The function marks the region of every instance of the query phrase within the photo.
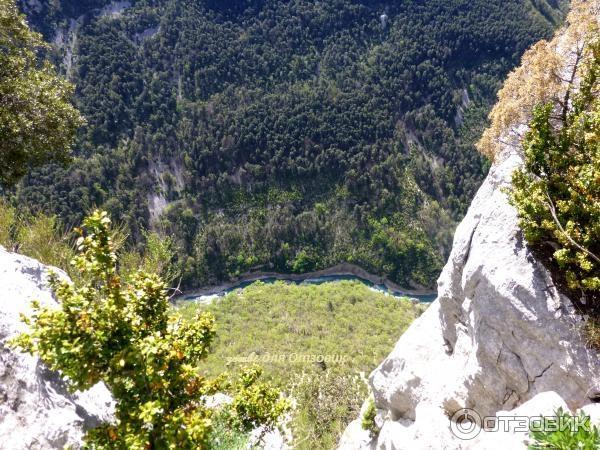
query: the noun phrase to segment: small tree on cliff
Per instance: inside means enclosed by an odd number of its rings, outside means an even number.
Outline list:
[[[50,284],[59,302],[59,309],[43,308],[37,303],[33,303],[34,315],[24,319],[31,331],[18,337],[14,342],[27,352],[38,355],[49,368],[61,371],[71,389],[86,389],[101,381],[105,381],[116,401],[116,422],[104,425],[89,432],[86,438],[86,447],[94,449],[190,449],[207,448],[210,439],[212,411],[206,407],[203,398],[225,387],[225,376],[206,380],[197,364],[208,355],[209,346],[215,335],[214,317],[206,313],[200,313],[191,321],[184,322],[178,315],[170,316],[165,284],[158,276],[141,272],[134,274],[129,282],[123,282],[117,271],[117,260],[110,237],[110,220],[105,212],[96,211],[85,220],[77,244],[79,253],[72,262],[81,276],[77,285],[52,275]],[[234,400],[225,412],[229,426],[245,431],[259,425],[274,426],[278,418],[287,408],[287,402],[279,399],[279,393],[259,381],[260,370],[251,369],[244,372],[234,387],[238,390]]]
[[[561,37],[561,51],[557,50],[557,40],[550,42],[543,40],[532,46],[522,57],[521,65],[510,74],[498,94],[498,100],[489,115],[490,124],[477,144],[478,150],[491,159],[495,158],[497,150],[502,147],[503,139],[510,138],[512,133],[518,133],[521,124],[528,120],[534,107],[541,104],[568,104],[570,99],[570,91],[578,73],[586,41],[593,35],[598,33],[597,13],[594,4],[585,0],[572,0],[567,21],[570,25]]]
[[[550,250],[554,263],[564,277],[567,287],[580,294],[571,296],[583,311],[592,315],[589,324],[594,324],[600,316],[600,40],[589,40],[582,53],[579,88],[577,93],[567,92],[565,100],[561,104],[548,103],[535,108],[529,130],[523,142],[525,161],[524,167],[514,173],[511,200],[518,210],[521,226],[528,242],[538,248]],[[590,336],[595,335],[596,345],[600,345],[597,326],[589,326]]]

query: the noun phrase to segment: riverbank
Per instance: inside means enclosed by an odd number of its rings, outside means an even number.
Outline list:
[[[244,287],[256,281],[273,281],[278,280],[299,283],[305,282],[314,283],[332,281],[346,277],[355,278],[376,289],[394,296],[411,297],[426,302],[434,301],[437,291],[425,289],[416,289],[404,288],[383,277],[372,274],[360,267],[349,263],[342,263],[325,269],[301,274],[285,274],[274,272],[255,272],[244,274],[234,280],[224,283],[192,290],[177,297],[176,300],[193,300],[204,297],[221,296],[232,290]]]

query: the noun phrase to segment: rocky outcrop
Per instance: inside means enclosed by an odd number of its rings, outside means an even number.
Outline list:
[[[455,235],[452,252],[438,282],[438,299],[402,336],[392,352],[369,377],[378,413],[376,420],[382,431],[373,439],[361,429],[359,420],[350,425],[340,442],[340,449],[478,449],[523,448],[527,433],[501,433],[483,430],[478,425],[469,440],[456,431],[456,422],[450,419],[464,416],[466,407],[482,417],[552,414],[557,405],[575,411],[581,408],[597,414],[600,397],[600,352],[586,347],[581,331],[582,320],[569,299],[557,290],[548,271],[534,256],[524,241],[515,210],[508,202],[506,193],[514,170],[522,164],[519,140],[523,125],[506,132],[504,143],[498,150],[495,162]],[[559,37],[555,48],[564,51],[567,46]]]
[[[534,425],[541,423],[541,417],[553,417],[558,408],[568,411],[568,406],[565,402],[556,392],[548,391],[537,395],[520,406],[510,411],[498,411],[494,417],[496,421],[495,430],[485,430],[468,422],[466,426],[456,433],[461,435],[463,439],[456,439],[454,433],[449,441],[444,429],[448,423],[448,419],[440,417],[434,414],[430,423],[430,432],[426,433],[413,435],[413,430],[400,421],[392,424],[381,431],[377,439],[373,439],[370,434],[361,427],[360,421],[353,421],[344,434],[340,443],[340,449],[365,449],[374,450],[378,448],[401,449],[475,449],[488,450],[525,449],[529,441],[527,430],[530,424]],[[579,410],[590,417],[592,423],[600,423],[600,404],[595,403],[587,405]],[[456,422],[453,422],[454,429],[458,430]],[[427,412],[425,408],[421,411]]]
[[[7,341],[25,328],[18,315],[30,312],[29,305],[32,300],[39,300],[42,305],[56,304],[46,284],[48,268],[32,258],[8,252],[0,246],[0,447],[13,450],[26,449],[63,449],[67,444],[76,448],[80,445],[84,430],[112,418],[112,397],[104,385],[100,383],[87,392],[70,394],[56,372],[50,371],[35,357],[20,353],[9,346]]]
[[[523,239],[514,209],[508,204],[504,190],[515,167],[522,162],[519,153],[507,151],[491,170],[462,223],[457,230],[451,255],[438,282],[439,297],[431,306],[403,335],[392,352],[370,376],[370,382],[375,398],[381,432],[373,442],[354,423],[341,441],[340,448],[419,449],[496,448],[497,434],[489,441],[484,441],[485,432],[475,440],[463,441],[452,434],[450,417],[462,408],[472,408],[482,417],[513,409],[544,392],[554,391],[572,411],[600,400],[600,370],[599,353],[586,347],[580,331],[582,320],[566,297],[558,292],[547,270],[534,258]],[[528,411],[536,416],[541,411]]]

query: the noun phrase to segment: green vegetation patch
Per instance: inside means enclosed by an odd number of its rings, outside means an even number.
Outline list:
[[[236,291],[208,305],[186,303],[178,306],[184,317],[191,317],[200,309],[205,309],[213,313],[219,326],[212,354],[208,358],[205,366],[210,373],[221,373],[225,368],[233,372],[247,361],[259,362],[266,374],[285,386],[297,373],[329,370],[346,374],[371,371],[388,354],[399,337],[413,320],[423,312],[424,306],[405,299],[399,299],[374,291],[358,281],[343,281],[312,285],[308,284],[298,285],[280,281],[270,284],[259,281],[244,289]]]
[[[392,349],[395,343],[411,322],[423,312],[426,306],[374,291],[358,281],[340,281],[316,285],[279,282],[271,284],[257,282],[244,289],[233,292],[209,305],[188,302],[178,304],[177,308],[184,317],[190,319],[200,310],[210,311],[215,317],[218,328],[211,353],[201,366],[210,374],[218,374],[226,370],[235,373],[246,364],[257,363],[264,369],[264,376],[294,399],[295,405],[290,425],[296,449],[317,449],[334,448],[344,428],[359,415],[361,406],[368,393],[365,378]]]
[[[523,144],[525,163],[523,168],[516,171],[513,177],[512,203],[517,209],[525,238],[535,251],[539,253],[552,271],[555,283],[566,291],[581,312],[591,316],[584,328],[589,344],[598,346],[598,318],[600,313],[600,98],[598,94],[600,75],[600,42],[594,37],[597,33],[597,25],[579,53],[574,73],[582,78],[577,92],[570,86],[565,95],[566,100],[546,103],[535,108],[529,131],[526,135]]]
[[[545,417],[540,427],[532,427],[530,434],[532,441],[527,448],[530,450],[540,450],[544,449],[567,450],[575,449],[588,450],[597,450],[600,446],[600,429],[596,425],[591,423],[590,417],[581,412],[576,417],[560,408],[555,412],[555,417]]]

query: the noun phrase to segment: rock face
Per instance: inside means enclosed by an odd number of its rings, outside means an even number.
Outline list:
[[[586,347],[581,331],[582,319],[575,311],[569,299],[557,291],[549,273],[534,257],[524,241],[515,210],[508,202],[506,192],[514,170],[522,164],[516,129],[506,135],[508,141],[499,151],[495,162],[456,233],[451,254],[438,283],[438,299],[403,335],[392,352],[369,377],[378,411],[376,422],[382,429],[374,440],[360,428],[359,419],[349,426],[340,442],[340,449],[468,449],[523,448],[527,433],[495,433],[477,430],[478,436],[467,440],[458,438],[452,431],[450,417],[464,408],[475,410],[481,417],[551,414],[558,405],[575,411],[583,407],[597,415],[600,398],[600,353]]]
[[[37,261],[17,254],[10,253],[0,246],[0,447],[13,450],[26,449],[61,449],[68,444],[77,448],[81,442],[84,430],[112,418],[112,397],[104,385],[100,384],[83,393],[69,394],[56,372],[50,371],[35,357],[15,351],[7,345],[7,340],[24,330],[18,313],[29,313],[29,305],[32,300],[39,300],[42,305],[50,305],[55,303],[46,284],[48,268]]]
[[[518,153],[507,149],[491,170],[456,233],[452,252],[438,282],[439,297],[429,308],[402,336],[392,352],[369,377],[375,399],[381,431],[377,439],[372,442],[353,422],[340,443],[340,449],[378,448],[382,449],[503,448],[490,441],[484,444],[486,432],[478,439],[463,441],[452,435],[449,417],[462,408],[474,409],[483,417],[494,416],[499,410],[510,411],[544,392],[554,391],[572,411],[600,400],[600,353],[586,348],[581,332],[582,319],[574,310],[569,299],[559,293],[553,284],[549,273],[533,256],[525,243],[519,227],[515,210],[509,205],[503,188],[508,186],[513,171],[522,161]],[[541,411],[531,410],[533,416]]]

